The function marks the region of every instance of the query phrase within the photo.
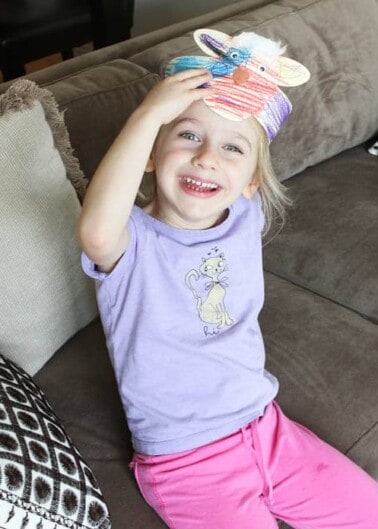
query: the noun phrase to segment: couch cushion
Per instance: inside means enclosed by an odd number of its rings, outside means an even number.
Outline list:
[[[280,379],[280,391],[277,399],[288,416],[308,426],[316,433],[350,456],[377,479],[378,432],[371,429],[377,420],[376,399],[376,380],[378,376],[376,357],[378,342],[376,326],[348,310],[266,272],[266,304],[260,319],[266,344],[268,368]],[[85,457],[98,479],[108,503],[114,527],[161,529],[165,526],[145,503],[138,491],[128,464],[132,456],[131,444],[100,322],[96,320],[60,349],[35,378],[65,425],[68,432]],[[362,438],[365,446],[356,449]]]
[[[372,428],[365,432],[348,451],[348,456],[353,460],[359,462],[360,466],[369,470],[369,473],[373,476],[378,476],[378,459],[376,449],[378,437],[378,422],[376,422]]]
[[[361,145],[313,167],[290,179],[287,184],[294,203],[293,209],[289,211],[288,221],[283,231],[264,248],[264,260],[266,270],[330,299],[355,311],[374,322],[378,322],[378,162],[378,158],[368,153],[365,146]]]
[[[91,321],[97,313],[93,284],[83,274],[80,265],[80,251],[76,236],[76,224],[80,211],[80,204],[70,179],[82,193],[85,183],[77,161],[72,155],[64,122],[50,93],[40,89],[30,81],[22,80],[15,83],[0,99],[0,180],[1,196],[0,219],[0,289],[1,293],[0,316],[0,352],[15,361],[31,374],[35,373],[60,346],[80,329]]]
[[[82,451],[88,461],[118,459],[127,463],[131,460],[132,454],[131,441],[118,392],[114,375],[107,350],[100,320],[96,319],[65,344],[34,377],[35,382],[43,389],[55,412],[61,419],[73,440]]]
[[[70,138],[75,154],[80,161],[80,165],[86,176],[90,179],[97,166],[131,113],[143,99],[147,93],[159,79],[156,74],[152,74],[138,66],[125,60],[119,59],[102,65],[93,67],[77,74],[70,75],[63,79],[45,85],[53,94],[61,108],[65,113],[65,121],[70,134]]]
[[[378,61],[372,60],[374,50],[378,49],[378,34],[376,22],[378,18],[378,3],[374,0],[357,3],[353,0],[278,0],[262,7],[230,18],[210,26],[232,35],[244,31],[255,31],[263,36],[287,43],[287,56],[304,64],[312,73],[311,79],[305,86],[283,89],[293,104],[293,115],[286,121],[272,146],[273,162],[280,180],[284,180],[308,166],[315,164],[347,148],[355,146],[372,136],[377,131],[378,115]],[[190,32],[181,37],[172,39],[135,55],[129,59],[152,71],[163,74],[167,62],[177,55],[199,54]]]
[[[260,318],[267,354],[267,367],[280,380],[280,389],[277,400],[289,416],[308,427],[325,440],[353,459],[377,480],[378,478],[378,431],[376,427],[378,417],[377,394],[378,364],[377,360],[378,340],[377,326],[347,309],[266,272],[266,302]],[[364,450],[354,449],[365,438]]]
[[[128,467],[132,457],[131,437],[127,425],[119,396],[113,371],[108,354],[100,320],[98,318],[64,345],[34,378],[36,382],[44,391],[56,413],[64,424],[72,440],[81,452],[97,477],[108,504],[114,529],[136,529],[145,527],[149,529],[166,527],[145,503],[139,493],[131,471]]]
[[[98,484],[91,470],[85,462],[74,445],[40,389],[24,371],[0,355],[0,526],[9,529],[17,529],[28,526],[49,529],[65,529],[69,528],[84,529],[108,529],[110,525],[109,512]]]

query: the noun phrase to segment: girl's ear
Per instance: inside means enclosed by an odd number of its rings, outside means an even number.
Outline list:
[[[153,173],[155,170],[155,163],[151,155],[150,158],[148,160],[145,171],[147,173]]]
[[[256,192],[258,191],[260,184],[260,179],[258,174],[255,174],[252,178],[251,180],[244,189],[242,195],[246,198],[251,199]]]
[[[146,165],[145,172],[147,173],[155,171],[155,165],[154,156],[154,152],[152,152],[150,156]]]

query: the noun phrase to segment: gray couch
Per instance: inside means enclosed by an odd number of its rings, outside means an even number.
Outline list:
[[[75,153],[88,179],[132,110],[157,81],[167,61],[178,54],[197,53],[190,32],[197,27],[213,27],[230,34],[250,30],[287,43],[287,55],[305,64],[313,74],[307,85],[286,91],[293,104],[293,113],[272,145],[273,161],[278,177],[286,183],[294,200],[285,228],[264,246],[266,303],[261,315],[261,324],[265,338],[268,369],[280,379],[279,403],[290,417],[301,422],[346,454],[378,480],[378,158],[368,153],[367,148],[377,136],[378,124],[377,0],[281,0],[275,1],[243,0],[205,15],[80,57],[28,76],[51,91],[65,113],[65,119]],[[98,318],[67,342],[34,377],[96,475],[109,506],[114,529],[161,528],[166,527],[145,503],[138,491],[128,464],[132,455],[130,440]]]

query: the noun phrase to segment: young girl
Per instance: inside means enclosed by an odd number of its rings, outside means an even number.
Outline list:
[[[202,49],[220,52],[218,57],[183,58],[169,65],[167,78],[154,87],[128,121],[97,170],[86,195],[79,226],[84,270],[95,279],[101,318],[135,450],[132,467],[143,496],[171,529],[277,529],[276,517],[296,528],[371,529],[378,527],[378,487],[376,482],[348,459],[300,425],[286,418],[274,400],[279,387],[276,378],[264,369],[265,353],[258,320],[264,297],[260,238],[271,222],[274,211],[281,211],[284,197],[281,185],[273,179],[267,147],[290,110],[288,100],[277,87],[277,60],[289,76],[300,67],[281,56],[282,49],[256,37],[232,42],[220,33],[204,29],[196,39]],[[133,206],[145,171],[155,174],[155,191],[143,209]],[[308,74],[302,69],[300,82],[291,80],[291,85],[301,84]],[[270,54],[276,61],[265,59]]]

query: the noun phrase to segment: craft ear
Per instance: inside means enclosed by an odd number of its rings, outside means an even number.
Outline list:
[[[277,71],[279,74],[279,80],[277,81],[277,85],[282,86],[298,86],[303,84],[307,82],[311,75],[309,70],[305,66],[298,62],[294,60],[287,57],[277,57]]]
[[[210,56],[215,58],[219,58],[219,54],[218,54],[206,44],[206,38],[209,37],[212,39],[214,39],[226,48],[229,48],[231,40],[230,36],[220,31],[211,29],[199,29],[193,32],[193,37],[198,47],[205,53]]]

